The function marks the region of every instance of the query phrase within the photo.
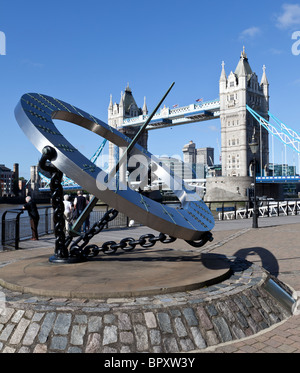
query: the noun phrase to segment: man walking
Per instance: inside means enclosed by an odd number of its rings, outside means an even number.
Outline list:
[[[32,236],[31,240],[38,240],[38,231],[39,215],[37,207],[35,202],[33,202],[30,196],[27,196],[25,200],[27,202],[26,203],[23,207],[23,209],[27,210],[30,218],[30,222],[32,234]]]
[[[78,191],[77,194],[77,198],[75,198],[74,203],[74,209],[75,209],[77,214],[76,217],[78,218],[84,210],[86,208],[87,202],[86,198],[82,195],[82,191]],[[84,221],[83,226],[83,230],[85,233],[86,229],[86,221]]]

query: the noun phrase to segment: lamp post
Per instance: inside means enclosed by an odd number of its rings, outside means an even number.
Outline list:
[[[259,144],[256,138],[255,133],[255,127],[254,130],[252,137],[250,144],[249,142],[250,149],[253,155],[253,181],[254,187],[253,206],[253,217],[252,228],[258,228],[258,212],[256,196],[256,155],[258,151],[259,147]]]

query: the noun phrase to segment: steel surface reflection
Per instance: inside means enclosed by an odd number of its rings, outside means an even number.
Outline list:
[[[67,121],[87,129],[95,133],[120,147],[127,147],[131,143],[131,139],[97,118],[67,103],[52,97],[35,93],[29,93],[22,96],[15,110],[15,114],[18,124],[35,147],[41,152],[45,146],[54,147],[58,155],[52,162],[57,168],[92,194],[120,212],[151,228],[177,238],[188,240],[199,240],[205,232],[211,231],[214,226],[214,219],[210,211],[198,194],[185,188],[183,179],[177,177],[167,166],[160,164],[158,159],[137,143],[130,154],[141,155],[147,160],[148,164],[152,164],[155,175],[165,184],[172,189],[181,202],[181,207],[176,208],[161,204],[129,188],[120,181],[115,188],[108,188],[105,184],[108,174],[103,170],[95,165],[66,140],[53,123],[53,119],[57,119]]]

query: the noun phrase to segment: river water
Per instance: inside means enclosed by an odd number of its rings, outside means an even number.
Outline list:
[[[15,237],[15,220],[18,211],[15,213],[8,212],[5,217],[6,225],[6,232],[5,237],[8,238],[8,237],[13,238]],[[22,215],[20,215],[20,233],[21,237],[31,237],[31,230],[27,211],[24,211]],[[5,211],[9,210],[13,210],[22,209],[23,204],[17,205],[19,204],[0,204],[0,236],[2,239],[2,217]],[[39,210],[40,213],[44,214],[44,210]],[[1,239],[0,242],[0,250],[2,249],[1,244]],[[44,204],[37,206],[46,206]]]
[[[2,223],[2,217],[3,213],[7,210],[11,210],[20,209],[23,207],[23,204],[18,205],[16,204],[0,204],[0,227]],[[16,217],[16,213],[7,213],[6,215],[6,219],[10,219]],[[25,210],[24,213],[23,212],[22,217],[28,216],[27,212]],[[36,205],[39,206],[47,206],[44,204],[40,205]]]
[[[9,204],[0,204],[0,220],[2,217],[2,215],[6,210],[11,209],[15,209],[22,208],[23,205]]]

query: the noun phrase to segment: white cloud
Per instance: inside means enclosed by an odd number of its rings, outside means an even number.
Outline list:
[[[34,62],[28,59],[24,59],[20,62],[24,65],[30,67],[36,68],[40,68],[44,67],[44,65],[40,63]]]
[[[281,28],[282,29],[287,29],[296,26],[300,26],[300,5],[298,4],[282,4],[283,12],[280,16],[277,17],[277,27]]]
[[[284,53],[284,51],[280,49],[274,48],[270,48],[269,51],[272,55],[280,55]]]
[[[297,80],[294,80],[292,84],[294,85],[298,85],[296,86],[300,85],[300,79],[295,79]]]
[[[218,126],[213,125],[209,125],[208,127],[211,131],[216,132],[218,132],[220,130],[216,127]]]
[[[248,28],[242,31],[239,38],[242,39],[252,38],[256,36],[261,33],[261,29],[258,27],[255,26]]]

